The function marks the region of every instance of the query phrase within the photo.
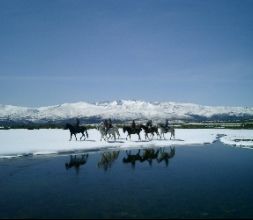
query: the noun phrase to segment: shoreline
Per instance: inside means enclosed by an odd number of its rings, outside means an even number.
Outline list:
[[[133,136],[131,140],[125,140],[126,133],[125,135],[120,128],[120,139],[107,141],[100,141],[100,134],[96,129],[89,130],[89,139],[82,141],[77,140],[68,141],[69,135],[68,130],[54,129],[33,130],[19,129],[17,130],[12,130],[0,131],[0,138],[2,141],[0,151],[0,159],[7,159],[30,156],[49,155],[56,155],[97,151],[115,149],[115,150],[128,149],[138,149],[153,148],[171,146],[184,146],[212,144],[218,140],[224,144],[234,147],[239,147],[253,149],[253,130],[244,130],[240,129],[236,130],[232,129],[176,129],[176,138],[169,140],[170,134],[166,136],[167,140],[154,138],[153,140],[144,140],[144,133],[141,133],[141,141],[137,140],[137,136]]]

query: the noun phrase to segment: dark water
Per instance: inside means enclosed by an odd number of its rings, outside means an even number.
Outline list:
[[[7,160],[0,160],[0,218],[128,218],[248,218],[253,217],[253,150],[229,147],[219,143],[209,145],[199,146],[189,146],[150,150],[146,151],[142,150],[136,150],[126,153],[126,151],[115,152],[111,151],[85,154],[76,158],[68,156],[46,157],[30,157]]]

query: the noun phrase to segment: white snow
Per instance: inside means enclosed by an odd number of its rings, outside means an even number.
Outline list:
[[[220,138],[220,139],[224,144],[236,146],[247,147],[252,147],[253,150],[253,130],[228,130],[224,129],[223,135],[224,134],[226,135]]]
[[[51,120],[63,119],[77,117],[93,117],[110,118],[123,120],[134,119],[163,119],[168,118],[175,119],[190,119],[194,115],[209,117],[218,114],[226,114],[232,116],[253,115],[253,107],[244,107],[204,106],[195,104],[187,103],[163,102],[150,102],[126,100],[120,100],[120,101],[89,103],[85,102],[67,103],[60,105],[50,106],[46,107],[32,108],[23,107],[7,105],[0,105],[0,119],[5,119],[20,120],[24,119],[33,121],[46,119]]]
[[[240,130],[218,129],[176,129],[176,139],[169,140],[170,134],[167,134],[167,140],[162,140],[155,138],[150,141],[144,141],[144,133],[141,134],[142,141],[138,141],[137,135],[133,135],[131,140],[125,140],[126,135],[120,128],[121,139],[114,141],[100,141],[100,133],[95,129],[88,130],[89,138],[85,141],[76,141],[73,135],[72,141],[69,141],[69,130],[53,129],[27,130],[23,129],[14,129],[12,130],[0,130],[0,158],[12,158],[13,156],[17,156],[29,154],[35,155],[63,153],[86,150],[96,150],[112,148],[119,149],[139,148],[146,147],[173,146],[203,144],[212,143],[217,139],[217,135],[220,134],[227,135],[220,138],[223,143],[236,146],[248,147],[253,146],[253,130]],[[80,134],[76,136],[79,138]]]

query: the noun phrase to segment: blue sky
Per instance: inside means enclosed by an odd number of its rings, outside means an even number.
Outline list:
[[[129,99],[152,101],[165,101],[188,102],[207,105],[253,106],[253,1],[241,0],[182,1],[162,0],[129,0],[125,1],[95,0],[60,0],[28,0],[0,0],[0,104],[7,104],[27,106],[41,106],[59,104],[66,102],[87,101],[91,102],[108,100]]]

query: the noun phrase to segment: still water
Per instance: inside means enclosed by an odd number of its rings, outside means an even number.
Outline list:
[[[28,157],[6,160],[0,160],[0,218],[216,218],[248,218],[253,217],[253,150],[230,147],[217,142],[209,145],[186,146],[149,149],[143,150],[119,151],[87,152],[76,156],[66,155],[60,155],[53,157]]]

